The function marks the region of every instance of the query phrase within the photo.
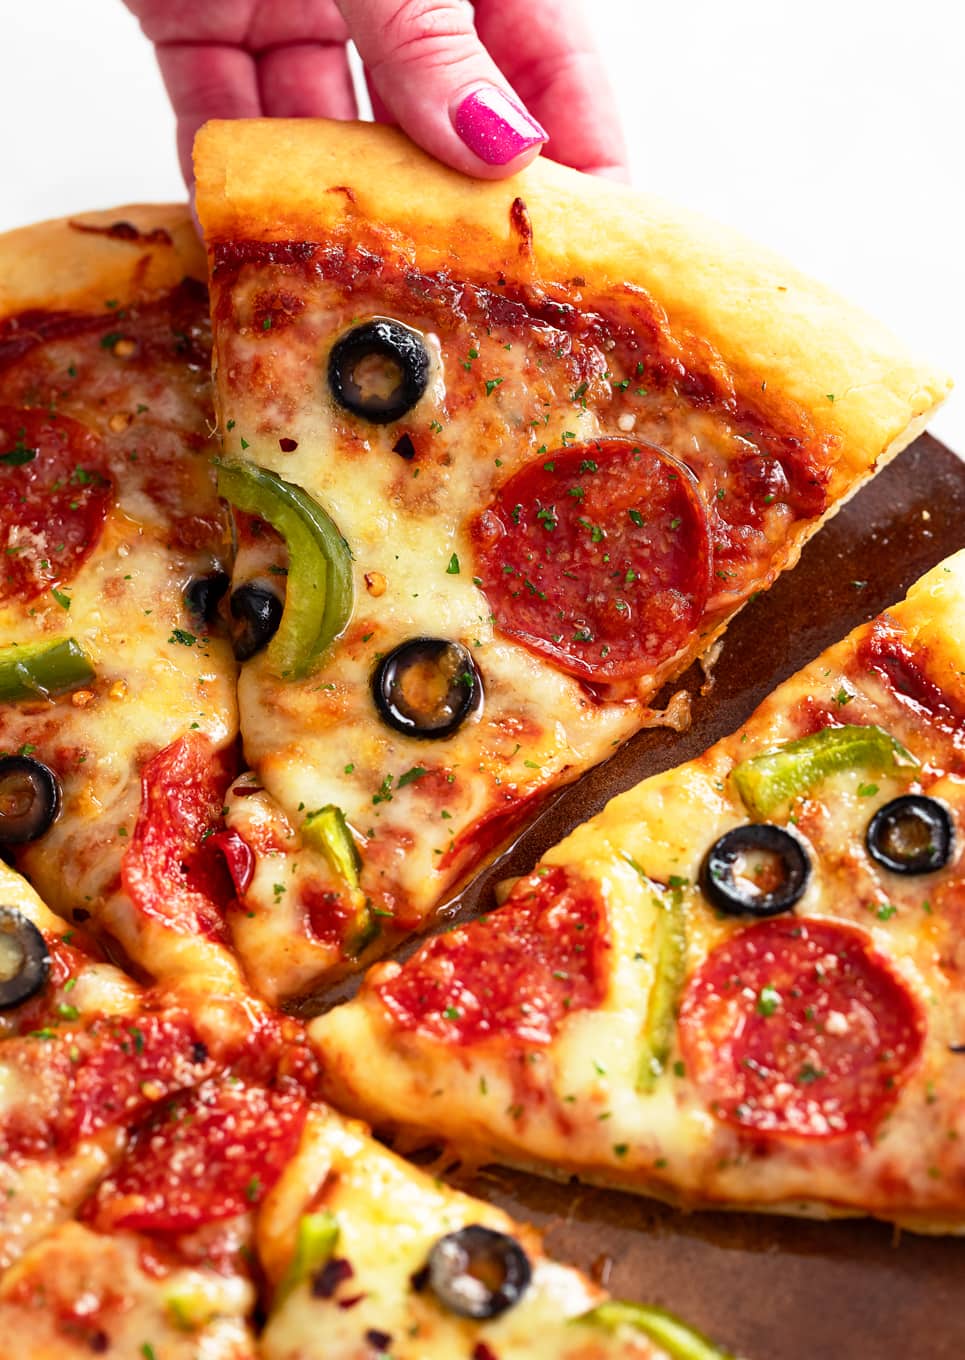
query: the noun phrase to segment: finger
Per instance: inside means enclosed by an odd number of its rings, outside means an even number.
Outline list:
[[[160,70],[177,118],[177,146],[182,173],[189,189],[193,182],[192,150],[195,133],[210,118],[257,117],[261,112],[257,74],[254,60],[240,49],[211,45],[174,45],[158,46],[157,53]]]
[[[127,7],[137,17],[146,36],[155,44],[204,43],[240,47],[257,53],[271,47],[306,42],[347,42],[348,33],[334,0],[202,0],[123,0]]]
[[[335,119],[350,119],[357,116],[357,106],[344,45],[299,44],[269,50],[258,59],[257,72],[263,112],[271,117],[327,117]]]
[[[462,0],[338,0],[376,93],[390,113],[413,139],[439,159],[472,176],[495,178],[514,172],[535,156],[547,136],[541,126],[528,114],[480,42],[474,26],[472,8]]]
[[[559,0],[555,5],[527,5],[523,14],[522,5],[504,0],[477,0],[475,14],[479,37],[533,114],[549,132],[548,156],[577,169],[623,179],[628,178],[628,160],[616,103],[579,0]]]

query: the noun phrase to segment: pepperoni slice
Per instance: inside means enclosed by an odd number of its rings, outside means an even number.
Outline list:
[[[230,751],[216,751],[207,737],[196,733],[185,735],[161,750],[143,767],[141,811],[121,867],[123,888],[139,910],[179,931],[217,938],[224,934],[223,907],[234,895],[221,851],[208,843],[213,828],[221,821],[224,797],[234,774],[234,761]]]
[[[162,1111],[138,1132],[119,1168],[101,1184],[82,1215],[103,1231],[121,1228],[150,1232],[183,1232],[249,1211],[261,1202],[295,1152],[309,1107],[304,1094],[295,1084],[276,1089],[212,1080]]]
[[[396,1024],[450,1044],[473,1043],[495,1036],[547,1044],[565,1015],[598,1005],[606,990],[606,913],[597,888],[564,867],[555,866],[521,879],[501,908],[461,928],[433,938],[395,973],[375,988]]]
[[[3,1067],[22,1073],[23,1098],[11,1103],[0,1118],[0,1150],[3,1154],[48,1154],[53,1147],[64,1153],[103,1128],[132,1124],[145,1115],[153,1104],[202,1081],[211,1071],[206,1048],[187,1012],[173,1009],[120,1019],[98,1018],[83,1026],[64,1024],[39,1029],[27,1037],[10,1041],[3,1046]]]
[[[0,544],[3,550],[0,572],[0,600],[28,601],[57,585],[71,580],[96,543],[114,495],[102,447],[94,434],[72,418],[42,410],[1,406],[0,411]]]
[[[719,1118],[757,1133],[820,1138],[873,1129],[897,1101],[903,1081],[919,1057],[926,1032],[922,1012],[906,986],[860,930],[831,921],[788,919],[765,921],[738,932],[713,951],[689,981],[679,1012],[680,1039],[687,1069]]]
[[[528,465],[507,481],[473,526],[478,571],[499,629],[583,679],[606,682],[631,677],[672,657],[687,644],[702,615],[709,592],[711,553],[708,519],[695,477],[685,466],[652,445],[621,439],[608,439],[559,450]]]

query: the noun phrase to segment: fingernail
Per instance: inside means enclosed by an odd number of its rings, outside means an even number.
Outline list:
[[[539,123],[502,90],[494,86],[484,86],[473,91],[458,105],[453,116],[453,124],[458,136],[475,155],[488,165],[505,165],[525,151],[548,140],[548,135]]]

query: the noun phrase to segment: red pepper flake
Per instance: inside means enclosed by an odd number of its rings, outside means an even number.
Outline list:
[[[279,440],[279,445],[282,452],[291,453],[298,449],[298,441],[289,437],[281,437]]]

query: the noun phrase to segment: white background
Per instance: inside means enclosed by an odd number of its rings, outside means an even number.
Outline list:
[[[624,113],[636,183],[735,225],[785,254],[886,320],[914,349],[946,366],[965,389],[965,82],[961,0],[635,0],[587,0]],[[119,0],[0,0],[0,230],[45,217],[137,200],[162,200],[181,196],[171,116],[149,46]],[[934,421],[933,430],[965,455],[965,394],[959,393]]]

